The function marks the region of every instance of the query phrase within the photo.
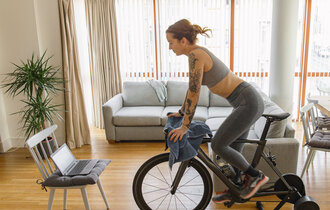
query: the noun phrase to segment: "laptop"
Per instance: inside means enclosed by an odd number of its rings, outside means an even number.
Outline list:
[[[62,175],[72,176],[77,175],[84,175],[89,174],[98,161],[98,159],[78,160],[76,159],[66,144],[64,144],[59,148],[52,154],[51,153],[51,158],[55,164],[55,165]]]

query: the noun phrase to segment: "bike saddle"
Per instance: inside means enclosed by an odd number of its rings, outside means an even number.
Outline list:
[[[262,116],[266,118],[271,120],[272,121],[280,121],[285,119],[291,115],[288,113],[281,113],[279,114],[263,114]]]

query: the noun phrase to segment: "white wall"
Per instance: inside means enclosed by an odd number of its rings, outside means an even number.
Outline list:
[[[12,71],[16,68],[10,63],[20,63],[20,59],[24,61],[28,58],[31,58],[32,52],[39,56],[47,48],[47,55],[54,55],[49,64],[56,66],[61,66],[61,46],[59,20],[59,16],[57,0],[0,0],[0,81],[2,82],[4,78],[4,74]],[[9,114],[19,110],[23,106],[20,101],[23,97],[10,98],[3,90],[0,93],[0,120],[1,134],[3,143],[6,151],[11,147],[23,146],[25,137],[20,124],[19,116]],[[56,122],[59,126],[57,133],[58,139],[65,139],[64,121],[60,122]],[[54,99],[54,103],[64,103],[64,97],[62,93]]]
[[[47,55],[54,57],[50,60],[50,64],[60,67],[62,66],[62,49],[61,45],[60,22],[58,4],[58,0],[34,0],[35,3],[36,19],[38,35],[39,50],[41,54],[47,50]],[[57,133],[56,132],[58,144],[61,144],[65,142],[65,121],[60,121],[55,118],[55,122],[58,126]],[[54,104],[65,104],[64,93],[62,92],[57,95],[53,100]],[[63,111],[59,114],[65,119],[65,112]],[[63,73],[61,70],[59,77],[63,78]],[[62,107],[64,111],[65,106]]]

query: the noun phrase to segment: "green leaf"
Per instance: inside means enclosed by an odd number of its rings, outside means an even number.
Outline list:
[[[52,95],[57,93],[59,91],[63,91],[63,87],[61,86],[64,82],[63,78],[56,77],[61,69],[48,64],[52,56],[46,58],[46,50],[41,57],[36,57],[33,52],[31,57],[25,61],[20,60],[20,64],[11,63],[15,68],[13,72],[7,73],[0,87],[5,89],[5,93],[6,93],[13,97],[24,94],[25,99],[21,100],[24,105],[23,109],[11,114],[16,114],[21,116],[21,124],[27,138],[31,135],[39,131],[44,128],[47,121],[53,123],[54,116],[61,120],[63,119],[58,112],[63,110],[57,108],[64,105],[56,105],[52,104]]]

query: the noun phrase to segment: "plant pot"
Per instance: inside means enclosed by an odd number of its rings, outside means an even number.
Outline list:
[[[49,158],[51,153],[48,148],[48,146],[46,140],[44,140],[43,139],[42,144],[47,156],[47,158]],[[49,144],[53,152],[54,152],[55,148],[54,141],[52,137],[47,137]],[[43,159],[45,159],[44,155],[41,148],[40,144],[39,143],[37,147],[38,151]]]

